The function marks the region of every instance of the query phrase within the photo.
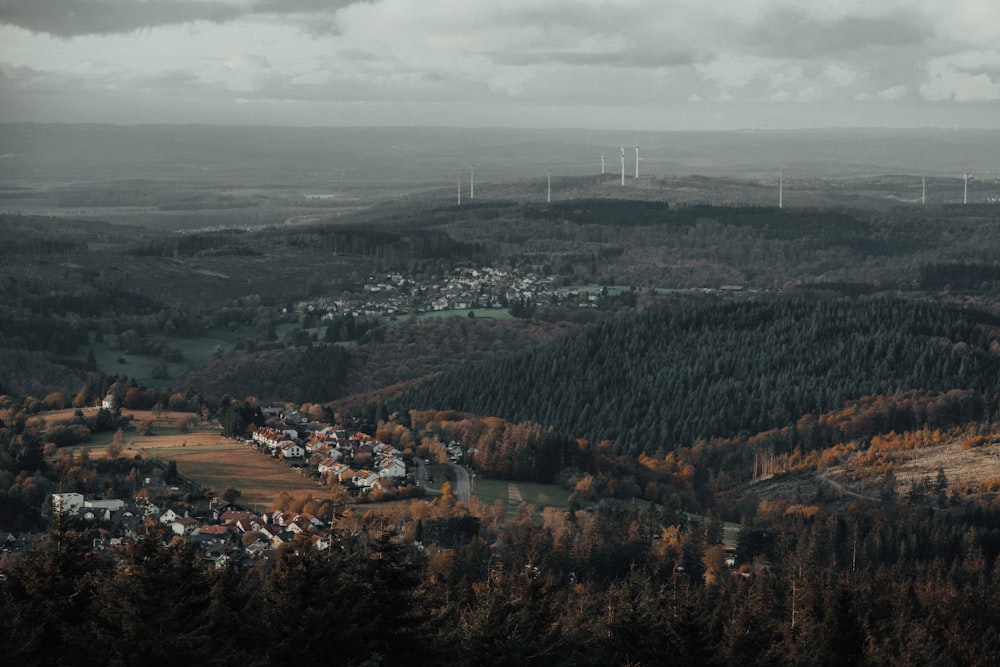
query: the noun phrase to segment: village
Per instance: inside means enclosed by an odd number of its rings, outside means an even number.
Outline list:
[[[129,498],[89,498],[80,493],[64,492],[51,494],[52,514],[102,528],[92,547],[105,551],[142,538],[159,528],[165,539],[184,539],[201,548],[204,559],[220,567],[233,560],[246,564],[259,561],[268,565],[277,559],[281,547],[306,541],[317,551],[327,551],[336,540],[334,517],[277,509],[251,510],[236,504],[237,494],[210,497],[207,507],[181,500],[181,486],[165,486],[158,480],[145,478],[142,491]],[[274,465],[287,465],[331,490],[331,496],[339,499],[340,510],[349,504],[377,499],[424,497],[421,481],[430,478],[421,459],[410,456],[362,431],[311,421],[297,409],[263,408],[268,424],[252,429],[251,437],[242,439],[245,445],[274,460]],[[450,442],[437,457],[455,464],[463,457],[463,449],[458,442]],[[177,484],[195,489],[194,482],[179,476]]]
[[[559,287],[560,278],[514,268],[508,269],[493,267],[456,267],[426,284],[399,272],[368,276],[358,296],[339,298],[323,298],[297,302],[295,310],[301,313],[322,313],[324,318],[333,319],[338,314],[350,314],[356,317],[393,317],[433,312],[477,309],[505,309],[519,303],[546,305],[558,303],[571,303],[583,308],[597,308],[599,288],[594,288],[591,293],[576,287]]]

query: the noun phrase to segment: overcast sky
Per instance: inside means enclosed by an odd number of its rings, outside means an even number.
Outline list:
[[[439,125],[661,130],[830,127],[1000,127],[1000,1],[987,0],[371,0],[0,0],[0,121],[323,125]]]

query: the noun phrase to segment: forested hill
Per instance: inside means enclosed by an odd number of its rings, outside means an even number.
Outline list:
[[[677,299],[639,313],[619,316],[575,332],[552,343],[503,358],[465,366],[425,381],[401,399],[404,407],[454,409],[520,421],[531,420],[592,440],[611,439],[621,453],[655,452],[690,444],[698,439],[761,431],[792,423],[802,414],[838,408],[846,399],[910,389],[941,391],[958,388],[982,392],[991,411],[1000,387],[1000,356],[990,332],[999,320],[986,312],[886,298],[851,300],[816,300],[776,296],[736,303],[713,298]]]

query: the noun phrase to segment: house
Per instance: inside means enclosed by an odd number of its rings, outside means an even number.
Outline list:
[[[305,456],[305,451],[303,447],[293,442],[287,442],[282,444],[281,449],[281,456],[285,459],[303,459]]]
[[[115,394],[109,392],[102,400],[101,407],[103,409],[111,411],[116,411],[120,406],[118,398]]]
[[[282,419],[288,423],[299,424],[308,423],[308,416],[295,409],[286,410],[282,415]]]
[[[305,533],[313,529],[313,526],[309,519],[303,515],[299,515],[286,524],[288,530],[296,534],[300,534]]]
[[[377,462],[376,467],[378,476],[383,478],[392,477],[406,477],[406,466],[400,459],[390,456],[381,458],[381,459]]]
[[[242,533],[252,532],[258,530],[263,525],[259,519],[255,517],[250,518],[241,518],[234,522],[236,529]]]
[[[169,524],[173,523],[176,519],[183,516],[172,509],[168,509],[160,514],[159,519],[160,524]]]
[[[188,517],[180,517],[169,523],[169,526],[174,533],[178,535],[183,536],[195,534],[198,530],[199,524],[196,519]]]
[[[83,507],[84,495],[77,493],[56,493],[51,495],[53,511],[57,513],[76,513]]]
[[[377,473],[367,470],[363,470],[356,473],[355,474],[352,480],[354,484],[360,487],[370,487],[378,477]]]
[[[332,467],[329,472],[328,475],[340,483],[344,483],[352,480],[357,473],[351,468],[345,464],[339,464]]]
[[[219,520],[226,524],[234,524],[241,520],[254,520],[258,518],[254,513],[244,510],[228,510],[219,515]]]
[[[329,457],[320,461],[317,467],[318,473],[322,476],[330,472],[341,464],[338,460],[331,457]]]
[[[83,510],[88,510],[88,519],[110,519],[112,513],[118,512],[125,508],[126,502],[120,499],[98,499],[86,500],[82,494],[69,492],[52,494],[51,501],[54,512],[62,514],[76,514]]]

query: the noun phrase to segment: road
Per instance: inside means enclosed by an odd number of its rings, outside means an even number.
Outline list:
[[[455,464],[451,464],[451,468],[455,474],[455,481],[453,489],[454,496],[458,500],[469,501],[471,497],[470,479],[468,470],[462,466]]]
[[[418,457],[414,457],[414,461],[417,469],[415,475],[415,479],[417,486],[426,486],[427,482],[427,473],[424,462]]]
[[[845,488],[842,484],[830,478],[828,473],[825,472],[816,476],[821,481],[826,483],[832,487],[841,495],[847,495],[852,497],[880,502],[878,498],[861,494],[858,493]]]

